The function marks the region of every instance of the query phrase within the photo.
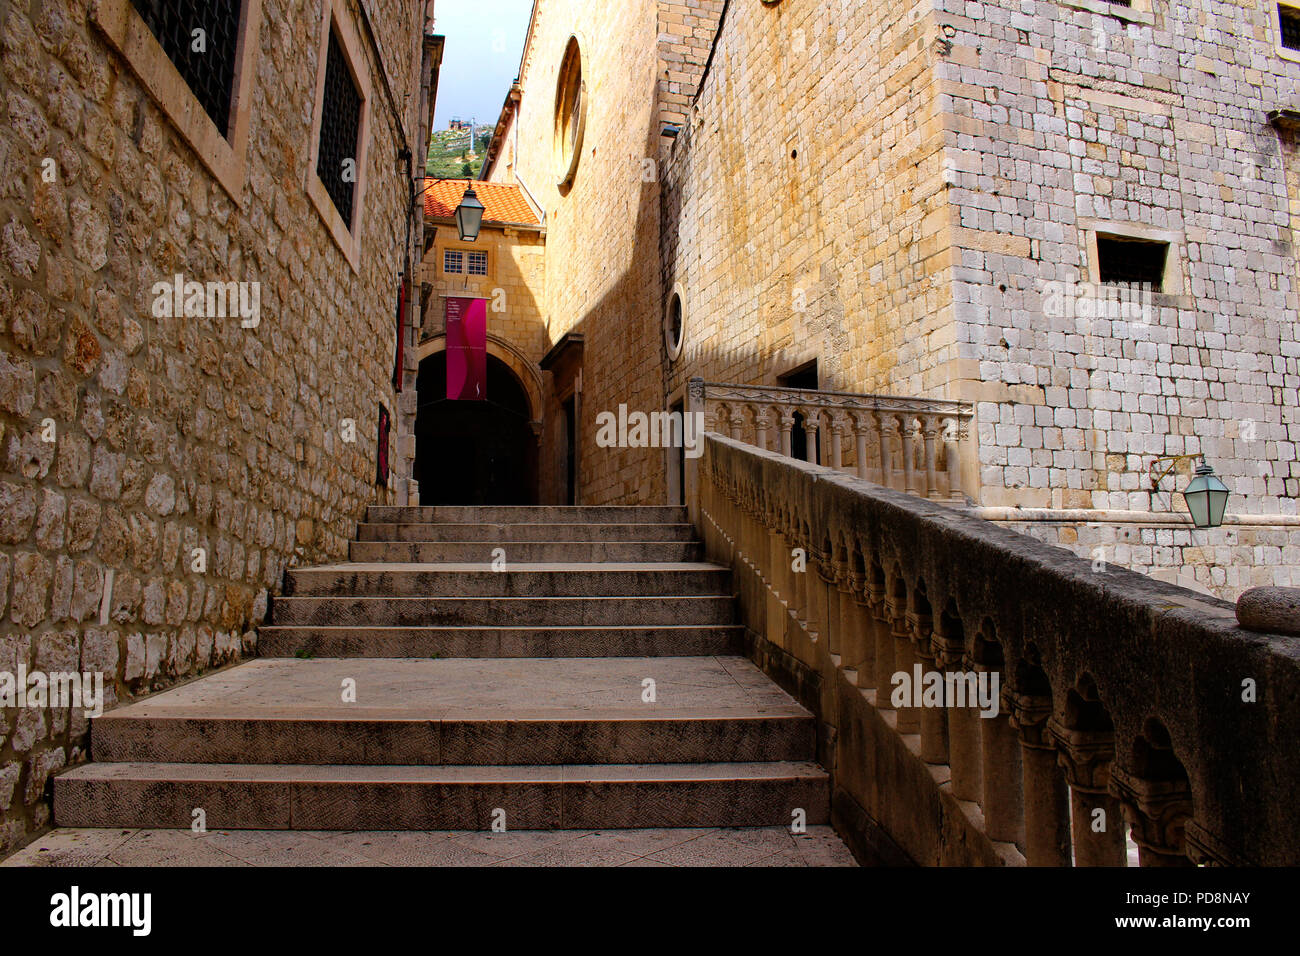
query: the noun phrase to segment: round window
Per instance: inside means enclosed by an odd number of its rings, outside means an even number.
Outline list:
[[[586,114],[586,88],[582,67],[582,47],[576,35],[570,37],[561,64],[558,77],[555,107],[554,152],[559,188],[565,188],[572,184],[581,152]]]
[[[680,358],[683,346],[684,332],[683,301],[680,286],[676,286],[670,297],[665,314],[664,323],[665,342],[670,362]]]

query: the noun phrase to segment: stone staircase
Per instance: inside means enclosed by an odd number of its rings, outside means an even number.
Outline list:
[[[576,829],[652,827],[788,826],[801,816],[810,826],[828,821],[828,777],[814,762],[813,717],[739,654],[728,569],[703,562],[684,509],[655,507],[370,507],[346,565],[291,570],[259,639],[260,658],[118,708],[91,722],[91,760],[54,779],[54,815],[58,826],[189,828],[200,809],[209,829],[397,830]]]

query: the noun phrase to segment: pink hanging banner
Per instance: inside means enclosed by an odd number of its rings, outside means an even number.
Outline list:
[[[475,298],[448,297],[446,301],[446,323],[447,399],[481,401],[486,400],[486,344],[487,300]]]

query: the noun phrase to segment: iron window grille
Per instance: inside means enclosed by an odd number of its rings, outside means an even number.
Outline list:
[[[464,273],[464,253],[458,250],[444,250],[444,272],[450,274],[460,274]]]
[[[488,258],[486,252],[478,252],[470,251],[468,255],[467,273],[471,275],[486,276],[488,269]]]
[[[133,6],[223,137],[228,139],[235,73],[235,63],[243,4],[237,0],[132,0]]]
[[[1116,283],[1149,284],[1154,292],[1161,292],[1169,247],[1168,242],[1099,235],[1097,241],[1099,276],[1101,283]]]
[[[331,28],[328,43],[324,92],[316,173],[344,221],[351,229],[356,179],[360,173],[356,166],[362,101],[335,30]]]
[[[1287,6],[1279,4],[1278,10],[1281,33],[1281,42],[1283,47],[1295,51],[1300,51],[1300,10]]]

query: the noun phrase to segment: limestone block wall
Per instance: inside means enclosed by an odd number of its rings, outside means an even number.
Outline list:
[[[660,72],[658,3],[648,0],[596,4],[574,0],[539,0],[521,70],[522,99],[510,135],[519,141],[512,170],[499,163],[493,177],[514,176],[546,212],[547,242],[544,310],[548,347],[572,330],[585,336],[580,432],[580,502],[637,504],[662,502],[666,493],[661,450],[596,447],[596,414],[623,405],[648,411],[664,408],[664,387],[660,335],[658,154],[660,147],[657,96]],[[581,38],[587,113],[581,154],[571,186],[562,190],[553,156],[555,99],[558,73],[567,43],[574,33]]]
[[[692,375],[723,382],[775,384],[776,376],[816,357],[822,388],[944,396],[955,373],[948,218],[942,175],[943,127],[930,43],[935,27],[931,4],[730,4],[688,128],[676,141],[664,175],[664,289],[680,283],[684,302],[684,353],[671,367],[670,388],[679,390]]]
[[[1148,23],[1103,16],[1065,4],[1038,4],[1032,17],[1004,5],[941,3],[941,22],[955,31],[952,50],[940,68],[944,89],[967,132],[947,134],[961,259],[956,290],[962,357],[979,361],[981,445],[985,450],[985,503],[1148,510],[1145,462],[1158,455],[1204,452],[1240,495],[1233,511],[1295,515],[1300,485],[1294,442],[1300,437],[1296,267],[1290,212],[1293,193],[1278,136],[1265,114],[1295,98],[1300,65],[1275,54],[1266,6],[1215,8],[1213,30],[1207,30],[1202,4],[1161,5]],[[1054,315],[1044,308],[1045,283],[1088,276],[1087,234],[1092,221],[1165,230],[1175,235],[1176,288],[1155,297],[1149,323]],[[1015,255],[987,255],[965,241],[970,231],[1002,241]]]
[[[340,559],[365,505],[389,500],[376,486],[377,415],[381,401],[393,413],[394,316],[408,191],[396,154],[415,123],[390,111],[383,76],[387,75],[399,110],[418,106],[419,10],[394,0],[368,2],[383,63],[363,41],[373,91],[358,268],[354,271],[306,195],[322,0],[264,0],[251,81],[241,92],[251,98],[245,182],[230,196],[92,21],[86,0],[45,0],[0,6],[0,670],[102,671],[109,704],[196,674],[246,653],[287,566]],[[43,795],[49,774],[84,757],[86,722],[80,709],[0,708],[0,854],[50,821]],[[189,281],[260,282],[260,325],[243,329],[238,318],[160,318],[153,311],[153,284],[179,273]],[[367,36],[355,6],[349,6],[359,37]],[[346,441],[345,418],[355,421],[355,442]]]
[[[1228,512],[1273,519],[1273,527],[1196,534],[1164,528],[1156,515],[1130,547],[1119,526],[1106,530],[1067,524],[1056,540],[1083,553],[1107,545],[1112,560],[1138,568],[1195,566],[1196,580],[1228,598],[1250,583],[1289,583],[1296,569],[1300,374],[1292,210],[1297,196],[1293,134],[1270,127],[1267,112],[1295,102],[1300,63],[1278,55],[1271,5],[1141,4],[1129,11],[1083,0],[1027,6],[939,0],[936,39],[946,41],[937,70],[946,112],[945,152],[955,233],[954,313],[962,368],[978,367],[961,395],[977,401],[984,505],[1142,512],[1181,510],[1181,500],[1149,495],[1148,465],[1155,456],[1203,453],[1234,492]],[[1171,240],[1170,280],[1140,321],[1063,315],[1047,300],[1048,283],[1095,278],[1089,237],[1097,230],[1158,232]],[[1185,486],[1187,470],[1165,486]]]

